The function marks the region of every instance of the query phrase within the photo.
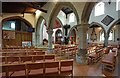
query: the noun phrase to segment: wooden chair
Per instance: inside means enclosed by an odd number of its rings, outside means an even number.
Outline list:
[[[44,61],[55,61],[55,55],[53,54],[48,54],[44,56]]]
[[[30,78],[32,77],[35,78],[35,76],[43,76],[44,74],[44,63],[42,62],[40,63],[27,63],[26,65],[27,73],[27,77],[31,77]]]
[[[40,55],[35,56],[37,55],[31,57],[33,57],[33,62],[43,62],[44,60],[44,56]]]
[[[20,78],[25,78],[26,76],[26,69],[25,64],[10,64],[6,66],[7,68],[7,77],[13,78],[11,77],[15,78],[19,77]]]
[[[6,72],[7,70],[6,65],[4,65],[0,64],[0,74],[1,78],[6,78],[7,74]]]
[[[28,52],[28,55],[36,55],[36,53],[34,52],[30,52],[32,51]]]
[[[41,52],[37,51],[36,53],[35,51],[36,55],[45,55],[45,52]]]
[[[6,64],[7,62],[6,57],[5,56],[1,56],[0,59],[0,64]]]
[[[108,69],[112,71],[116,68],[115,67],[116,57],[114,53],[109,53],[109,54],[105,56],[102,60],[102,69]]]
[[[63,76],[71,76],[69,75],[73,76],[73,59],[69,59],[71,60],[61,60],[60,63],[60,75]]]
[[[45,62],[45,76],[58,76],[59,74],[59,62],[58,61],[54,61],[52,62]]]
[[[6,57],[7,59],[7,64],[18,63],[20,63],[19,58],[20,57]]]
[[[32,57],[33,56],[22,56],[21,55],[20,60],[21,63],[26,62],[33,62]]]

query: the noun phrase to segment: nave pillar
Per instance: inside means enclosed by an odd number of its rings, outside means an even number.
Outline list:
[[[104,47],[107,47],[108,46],[108,42],[109,34],[106,34],[105,32],[104,39]]]
[[[78,44],[79,51],[77,55],[76,56],[76,61],[81,64],[87,64],[87,55],[86,57],[87,53],[87,33],[88,25],[90,24],[79,24],[81,25],[77,26],[78,27],[78,31],[77,32],[79,37],[77,38],[79,39]]]
[[[48,29],[47,31],[48,35],[48,53],[53,53],[53,49],[52,44],[53,46],[52,42],[52,38],[53,30],[52,29]]]
[[[0,49],[2,49],[2,9],[0,9]],[[2,6],[2,2],[0,0],[0,8]]]
[[[36,37],[36,46],[39,47],[40,45],[40,34],[36,33],[37,34]]]
[[[2,17],[0,17],[0,49],[2,49],[2,28],[1,21]]]

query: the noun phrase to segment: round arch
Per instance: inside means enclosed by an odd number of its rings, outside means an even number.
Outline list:
[[[38,33],[40,28],[40,24],[42,23],[42,20],[46,19],[42,16],[40,16],[37,22],[36,27],[36,33]]]
[[[108,28],[107,34],[109,34],[111,29],[119,22],[120,22],[120,17],[118,20],[113,23],[109,29]]]
[[[73,3],[67,2],[58,2],[55,6],[50,16],[50,18],[48,22],[48,29],[50,29],[51,28],[52,30],[52,26],[53,26],[56,18],[60,10],[64,7],[68,7],[72,9],[76,16],[77,20],[77,25],[79,22],[79,17],[77,12],[75,8],[72,4]]]
[[[77,30],[76,25],[72,27],[69,32],[68,37],[69,37],[72,31],[75,30],[75,33],[77,33]]]
[[[63,33],[61,29],[57,29],[55,33],[55,44],[57,41],[60,45],[61,42],[62,34]],[[61,33],[61,36],[58,36],[58,33]]]
[[[58,20],[60,24],[62,29],[63,29],[63,25],[60,19],[58,17],[57,20]]]
[[[40,16],[37,22],[36,26],[35,30],[36,29],[35,33],[36,35],[36,45],[38,46],[43,44],[43,26],[40,24],[43,24],[45,22],[45,18],[42,16]]]
[[[73,27],[70,33],[69,32],[69,37],[73,32],[74,36],[74,37],[71,38],[72,42],[71,42],[73,45],[73,42],[76,43],[76,29],[74,28]],[[75,27],[75,26],[74,25],[74,27]]]
[[[106,35],[106,32],[103,26],[100,24],[96,22],[93,22],[89,25],[91,26],[96,25],[100,26],[103,30],[103,31]]]
[[[18,16],[14,16],[12,17],[8,17],[3,19],[2,22],[2,23],[10,20],[18,19],[26,23],[28,26],[33,27],[32,24],[22,17]]]
[[[90,16],[91,13],[93,8],[97,2],[88,2],[90,1],[86,2],[85,6],[82,13],[81,22],[84,23],[88,23]]]

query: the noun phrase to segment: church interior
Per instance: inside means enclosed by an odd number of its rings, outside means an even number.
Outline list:
[[[21,0],[20,2],[13,2],[13,0],[0,1],[0,8],[1,6],[0,13],[0,78],[37,78],[49,76],[54,77],[76,77],[74,76],[83,77],[101,77],[117,77],[120,75],[119,68],[120,37],[120,0],[98,0],[94,1],[86,0],[85,1],[81,0],[64,0],[66,1],[58,0],[53,0],[55,1],[50,0],[44,1],[45,0],[37,1],[33,1],[31,0],[27,2]]]

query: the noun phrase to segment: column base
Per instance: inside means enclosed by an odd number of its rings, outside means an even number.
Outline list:
[[[78,54],[76,54],[76,62],[80,64],[87,64],[87,50],[85,49],[80,49]]]

